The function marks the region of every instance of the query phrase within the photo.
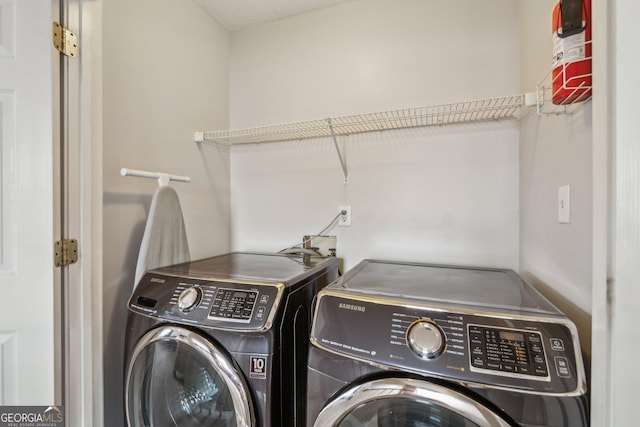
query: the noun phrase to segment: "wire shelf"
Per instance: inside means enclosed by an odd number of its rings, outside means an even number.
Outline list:
[[[373,113],[362,114],[268,126],[236,130],[212,131],[199,133],[201,140],[220,142],[232,145],[239,144],[299,140],[313,138],[332,137],[362,133],[407,128],[508,119],[515,118],[516,114],[523,103],[523,95],[485,99],[433,106],[395,110]]]

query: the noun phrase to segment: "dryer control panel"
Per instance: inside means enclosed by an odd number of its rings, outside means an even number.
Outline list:
[[[575,326],[569,320],[558,317],[511,316],[506,313],[474,312],[398,302],[381,298],[356,298],[322,290],[317,301],[311,337],[312,343],[318,347],[378,366],[469,383],[516,390],[541,392],[551,394],[581,394],[586,388]]]
[[[261,284],[211,281],[200,279],[177,277],[155,273],[147,273],[142,279],[130,298],[129,309],[140,314],[185,324],[193,324],[201,328],[211,328],[233,330],[246,330],[257,331],[266,330],[270,328],[277,313],[284,286],[280,284]]]

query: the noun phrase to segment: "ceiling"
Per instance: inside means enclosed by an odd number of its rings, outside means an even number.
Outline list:
[[[235,31],[256,24],[272,21],[291,16],[322,8],[347,1],[348,0],[193,0],[206,10],[208,14],[229,31]]]

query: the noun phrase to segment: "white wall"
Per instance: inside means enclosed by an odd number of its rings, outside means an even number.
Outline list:
[[[583,351],[588,357],[591,353],[592,225],[592,106],[590,101],[572,115],[538,116],[531,110],[521,119],[520,136],[520,272],[578,325]],[[522,92],[534,91],[537,83],[541,81],[550,70],[551,58],[551,15],[556,0],[519,0],[520,18],[521,84]],[[558,186],[570,185],[570,224],[558,224]]]
[[[367,257],[510,267],[518,268],[518,123],[510,122],[471,124],[365,134],[341,138],[350,176],[346,185],[330,139],[232,147],[231,159],[232,241],[233,249],[275,251],[300,241],[303,235],[316,233],[337,214],[339,204],[352,204],[353,226],[329,231],[338,236],[338,256],[344,257],[346,270]],[[233,128],[246,127],[508,95],[519,94],[518,63],[517,3],[512,0],[483,1],[361,0],[244,30],[232,34],[230,81],[230,121]]]
[[[517,94],[519,89],[516,3],[512,0],[492,0],[488,2],[417,0],[356,0],[333,7],[235,32],[232,37],[230,118],[232,128],[238,128],[401,108]]]
[[[152,180],[119,176],[119,170],[123,167],[192,176],[191,184],[172,183],[179,195],[186,226],[192,259],[229,251],[229,151],[222,148],[208,145],[199,146],[193,142],[193,130],[228,128],[228,64],[229,34],[190,1],[154,0],[110,0],[104,3],[104,182],[104,330],[105,426],[123,426],[123,350],[126,316],[126,304],[132,288],[137,256],[152,195],[158,184]]]

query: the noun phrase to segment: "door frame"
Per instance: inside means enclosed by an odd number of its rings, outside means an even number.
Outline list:
[[[594,159],[600,172],[594,185],[600,200],[593,200],[609,208],[606,212],[602,207],[598,212],[603,219],[597,229],[599,241],[607,250],[595,254],[600,262],[594,286],[593,333],[594,362],[592,368],[593,409],[592,425],[635,425],[637,416],[630,408],[637,404],[637,388],[639,375],[627,368],[635,363],[640,341],[640,332],[637,327],[637,314],[640,307],[640,271],[636,265],[640,254],[640,222],[639,218],[640,195],[637,184],[640,177],[640,151],[638,147],[640,128],[638,124],[637,77],[640,67],[640,60],[634,55],[636,42],[640,33],[633,21],[640,11],[639,3],[615,0],[610,2],[593,2],[599,8],[594,11],[594,16],[600,16],[599,21],[594,21],[594,31],[599,30],[599,40],[604,38],[599,51],[594,52],[594,78],[598,91],[597,105],[594,96],[594,118],[594,143],[598,144]]]
[[[65,409],[66,426],[104,425],[103,406],[102,280],[102,0],[54,0],[54,19],[79,35],[79,52],[76,58],[58,57],[59,70],[54,70],[54,91],[54,121],[59,124],[58,140],[54,139],[58,155],[54,160],[54,188],[56,212],[60,212],[60,218],[54,218],[55,239],[78,239],[78,262],[61,268],[55,273],[56,287],[59,291],[62,322],[57,340],[61,344],[57,391]]]

